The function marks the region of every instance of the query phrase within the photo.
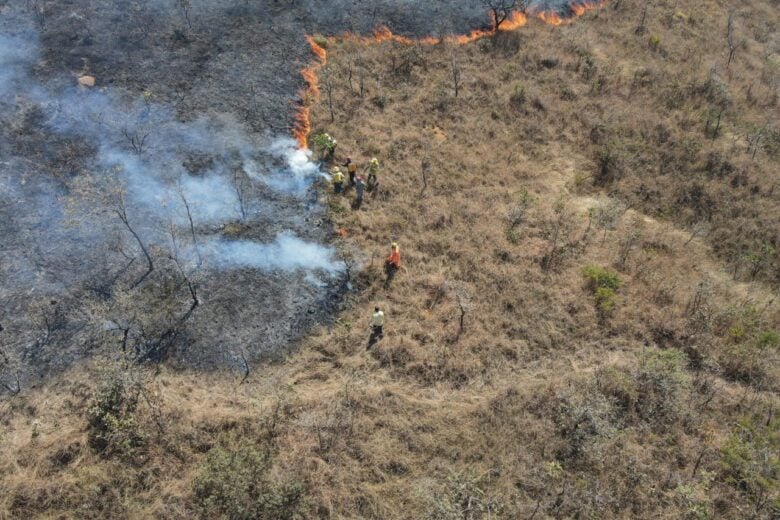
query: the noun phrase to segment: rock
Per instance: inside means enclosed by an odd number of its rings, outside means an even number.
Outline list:
[[[93,76],[87,75],[83,75],[78,78],[78,83],[83,86],[89,87],[93,87],[95,86],[96,78]]]

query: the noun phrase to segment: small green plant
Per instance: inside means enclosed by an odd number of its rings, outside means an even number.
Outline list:
[[[271,474],[272,460],[268,451],[252,445],[236,435],[231,435],[222,439],[220,443],[211,449],[194,484],[195,497],[205,518],[228,518],[236,520],[293,520],[306,518],[309,507],[303,485],[296,480],[280,480]]]
[[[657,52],[660,48],[661,44],[661,40],[660,36],[654,34],[649,37],[649,38],[648,42],[651,49],[655,52]]]
[[[518,84],[515,85],[512,93],[510,96],[510,103],[514,106],[519,107],[525,104],[527,98],[526,93],[526,88],[522,85]]]

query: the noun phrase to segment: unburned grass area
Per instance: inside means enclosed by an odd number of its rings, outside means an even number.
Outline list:
[[[352,39],[329,38],[322,99],[312,107],[314,130],[338,138],[337,161],[349,154],[363,166],[373,156],[380,158],[380,191],[358,211],[350,209],[351,195],[326,194],[341,253],[353,268],[347,308],[331,326],[317,329],[284,363],[209,376],[109,365],[72,370],[65,379],[2,403],[0,516],[290,518],[772,518],[778,514],[778,411],[777,200],[777,154],[773,147],[777,108],[777,15],[770,4],[754,0],[737,10],[732,24],[740,44],[728,66],[727,8],[713,2],[642,3],[622,1],[558,28],[531,20],[526,28],[465,45],[360,44]],[[392,241],[400,243],[403,265],[389,289],[383,288],[383,261]],[[369,317],[376,304],[387,313],[386,336],[368,351]]]

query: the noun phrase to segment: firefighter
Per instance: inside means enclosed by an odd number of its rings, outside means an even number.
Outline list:
[[[391,246],[391,254],[387,257],[385,265],[386,279],[383,287],[388,288],[396,273],[401,268],[401,261],[400,250],[398,244],[394,242]]]
[[[371,335],[369,339],[368,348],[369,348],[379,340],[383,338],[383,329],[385,322],[385,316],[383,311],[378,306],[374,308],[374,312],[371,318],[370,322],[372,329]]]
[[[338,194],[342,193],[343,186],[344,176],[339,167],[335,167],[332,173],[332,181],[334,189],[334,193]]]
[[[378,192],[379,185],[378,176],[379,162],[377,158],[372,158],[370,162],[368,167],[367,190],[372,196],[372,198],[375,197]]]
[[[354,188],[355,184],[355,177],[358,169],[357,164],[353,162],[351,157],[347,157],[346,161],[342,166],[346,168],[349,176],[349,186]]]
[[[356,196],[353,206],[353,208],[357,210],[361,207],[365,190],[365,183],[362,177],[357,175],[356,180],[355,190]]]

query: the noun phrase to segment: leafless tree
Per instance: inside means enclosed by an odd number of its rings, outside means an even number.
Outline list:
[[[331,122],[335,122],[335,117],[333,101],[334,81],[332,70],[328,67],[322,69],[320,76],[320,82],[327,97],[327,99]]]
[[[508,19],[511,14],[518,6],[518,0],[482,0],[482,2],[490,11],[492,17],[493,29],[497,32],[499,29],[501,24]],[[522,0],[519,2],[520,6],[523,11],[527,8],[527,1]]]
[[[245,176],[244,178],[243,171],[239,168],[233,168],[233,183],[239,205],[239,214],[242,221],[246,219],[246,208],[247,202]]]
[[[428,175],[430,171],[430,162],[426,159],[421,160],[421,169],[422,185],[420,193],[420,197],[423,196],[428,186]]]
[[[461,84],[462,70],[454,55],[450,56],[450,67],[451,77],[453,82],[454,96],[458,98]]]
[[[190,17],[191,4],[190,0],[176,0],[176,4],[179,9],[189,28],[191,31],[192,27]]]
[[[728,69],[733,60],[735,53],[742,44],[737,42],[734,32],[734,23],[735,11],[731,10],[728,15],[727,28],[727,33],[726,38],[729,51],[727,63],[727,69]]]
[[[141,155],[143,152],[146,141],[150,133],[148,132],[144,133],[137,131],[131,131],[126,128],[125,127],[122,131],[123,134],[128,141],[131,148],[136,154]]]
[[[198,244],[191,208],[180,183],[179,183],[177,191],[184,206],[188,220],[189,227],[191,238],[198,262],[197,263],[199,268],[203,262]]]
[[[114,210],[116,214],[138,244],[147,262],[147,270],[132,286],[133,288],[139,286],[154,270],[154,264],[151,256],[146,246],[136,231],[130,223],[124,197],[124,191],[121,185],[117,191],[117,204]]]

